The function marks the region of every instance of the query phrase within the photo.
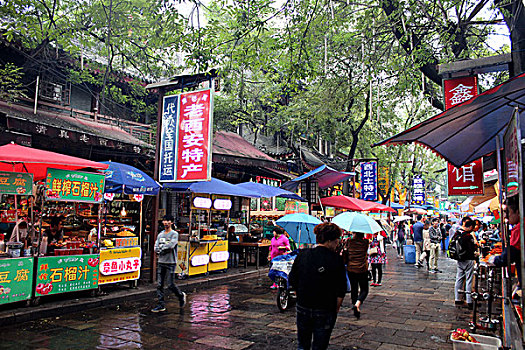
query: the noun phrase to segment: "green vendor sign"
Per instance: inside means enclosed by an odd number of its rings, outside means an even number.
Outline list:
[[[60,256],[38,258],[36,277],[37,282],[35,296],[41,296],[71,292],[97,288],[99,272],[98,270],[99,258],[98,254],[84,255]]]
[[[28,173],[8,172],[0,172],[0,194],[28,195],[32,195],[33,181],[33,175]]]
[[[46,180],[46,200],[85,202],[96,203],[100,203],[103,198],[105,180],[105,176],[101,174],[83,172],[79,172],[57,169],[48,169]]]
[[[9,259],[4,259],[0,260],[0,304],[5,304],[20,301],[27,300],[31,298],[33,276],[33,258],[13,258]]]

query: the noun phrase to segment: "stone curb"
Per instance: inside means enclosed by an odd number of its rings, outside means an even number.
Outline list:
[[[0,326],[36,320],[47,317],[55,317],[70,313],[79,312],[89,309],[98,307],[114,305],[123,302],[139,300],[148,298],[153,301],[155,297],[155,286],[152,284],[147,284],[134,289],[125,289],[99,296],[93,297],[80,297],[80,298],[51,301],[35,307],[20,307],[15,309],[0,311]],[[213,286],[226,280],[229,282],[265,276],[268,270],[264,269],[254,270],[232,274],[214,275],[205,276],[176,281],[177,286],[184,290],[190,287],[197,289],[206,286]]]

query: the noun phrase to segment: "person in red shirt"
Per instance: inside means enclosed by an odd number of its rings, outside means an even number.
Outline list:
[[[515,263],[517,268],[519,286],[521,287],[521,272],[520,263],[521,259],[520,234],[520,224],[519,201],[518,195],[516,195],[507,199],[507,211],[508,223],[513,226],[510,239],[510,247],[505,248],[501,255],[489,259],[489,264],[492,264],[496,266],[505,266],[507,263],[507,255],[510,254],[510,259],[511,263]]]

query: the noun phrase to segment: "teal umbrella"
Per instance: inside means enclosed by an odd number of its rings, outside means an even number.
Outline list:
[[[314,227],[322,222],[317,218],[307,214],[301,213],[294,214],[289,214],[284,216],[276,221],[275,223],[279,226],[286,230],[290,236],[296,243],[300,244],[304,243],[311,244],[315,244],[316,242],[314,231]]]
[[[351,212],[345,212],[336,216],[332,219],[332,223],[334,223],[344,230],[351,232],[360,232],[370,234],[383,231],[380,225],[372,218],[368,216],[359,213]]]

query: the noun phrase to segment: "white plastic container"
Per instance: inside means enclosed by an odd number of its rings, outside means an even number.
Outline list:
[[[475,343],[457,340],[452,339],[452,334],[449,339],[452,341],[454,350],[498,350],[502,345],[502,341],[498,338],[490,336],[486,336],[474,334],[470,335],[475,338],[479,343]]]

